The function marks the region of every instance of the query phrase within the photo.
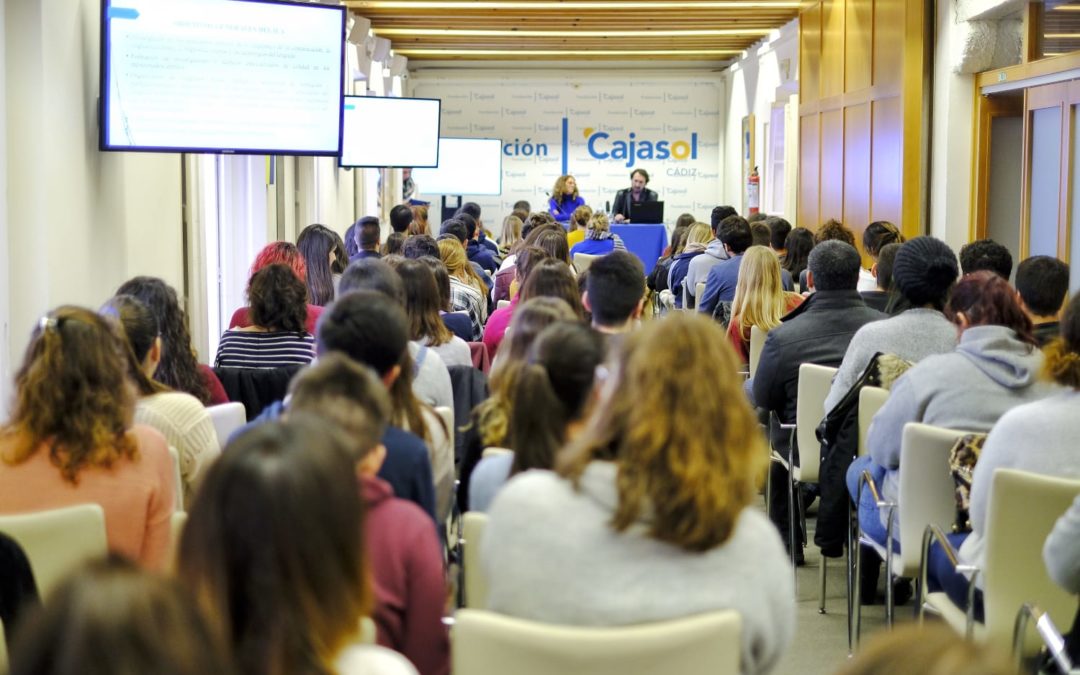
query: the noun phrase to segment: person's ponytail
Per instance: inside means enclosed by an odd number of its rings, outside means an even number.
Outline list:
[[[554,392],[546,370],[542,365],[530,364],[522,367],[518,373],[512,399],[514,403],[510,423],[510,446],[515,451],[510,476],[531,469],[552,469],[555,454],[563,444],[568,421],[566,408]]]

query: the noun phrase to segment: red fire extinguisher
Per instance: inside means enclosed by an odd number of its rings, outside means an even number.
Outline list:
[[[757,167],[755,166],[748,177],[747,186],[747,209],[748,215],[755,214],[760,211],[760,178]]]

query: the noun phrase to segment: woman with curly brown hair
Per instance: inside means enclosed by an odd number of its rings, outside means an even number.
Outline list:
[[[160,567],[165,562],[175,495],[173,462],[162,434],[148,427],[132,424],[136,394],[128,376],[125,345],[109,320],[80,307],[63,306],[44,316],[34,330],[22,364],[15,377],[16,396],[11,420],[0,429],[0,513],[21,513],[89,503],[99,504],[105,512],[106,533],[110,549],[149,567]]]
[[[260,271],[271,264],[282,264],[288,267],[299,281],[307,287],[308,268],[304,258],[296,245],[285,241],[269,242],[257,255],[251,267],[249,274],[249,289],[251,279]],[[250,314],[250,307],[241,307],[234,311],[229,323],[229,329],[247,327],[252,325],[253,319]],[[305,329],[310,333],[314,334],[316,325],[323,308],[308,301],[305,311]]]
[[[306,330],[307,288],[285,264],[275,263],[260,270],[252,276],[247,292],[252,325],[241,328],[226,330],[219,343],[214,367],[277,368],[309,364],[314,357],[314,337]]]
[[[769,672],[791,640],[794,626],[794,594],[791,574],[778,533],[765,516],[751,506],[767,455],[758,423],[741,390],[735,359],[720,327],[706,318],[677,312],[627,335],[605,370],[598,372],[599,399],[583,431],[556,459],[557,473],[532,471],[513,477],[493,500],[480,558],[489,578],[489,609],[532,620],[569,625],[623,625],[668,620],[715,610],[735,609],[742,617],[742,673]],[[673,410],[667,396],[678,388],[685,397]],[[709,377],[685,379],[684,372],[710,373]]]

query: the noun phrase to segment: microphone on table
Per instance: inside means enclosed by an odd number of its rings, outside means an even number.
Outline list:
[[[611,211],[611,205],[610,201],[606,201],[605,204],[605,212],[610,213]]]

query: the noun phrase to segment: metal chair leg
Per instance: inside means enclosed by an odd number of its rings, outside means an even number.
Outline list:
[[[853,513],[851,504],[849,501],[849,516],[847,526],[847,544],[845,553],[846,579],[847,589],[846,587],[848,643],[848,653],[850,657],[853,653],[854,640],[853,621],[854,612],[853,607],[853,601],[855,600],[853,584],[854,545],[853,540]]]
[[[826,600],[826,583],[827,559],[823,554],[820,558],[819,583],[819,602],[818,613],[823,615],[826,614],[825,602]]]

